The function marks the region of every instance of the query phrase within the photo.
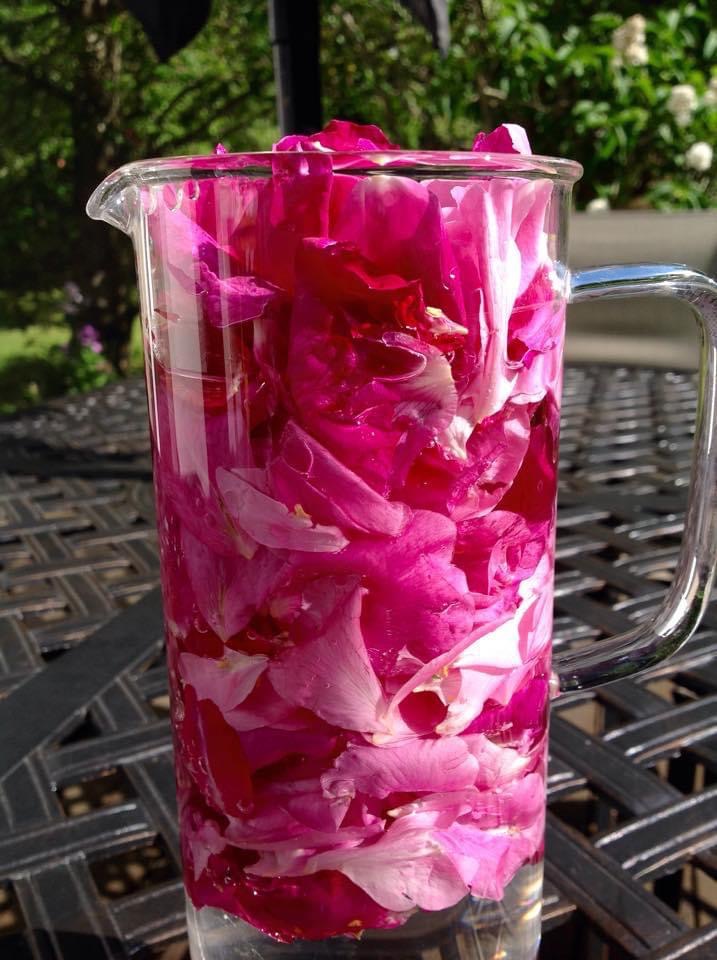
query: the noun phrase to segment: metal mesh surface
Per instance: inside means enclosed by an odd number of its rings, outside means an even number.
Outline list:
[[[166,691],[143,387],[131,382],[0,422],[0,955],[3,960],[182,956],[184,931]],[[553,708],[543,957],[553,960],[706,960],[717,955],[717,605],[713,602],[696,636],[678,655],[638,681],[622,681],[600,690],[558,699]],[[584,368],[567,370],[563,410],[555,642],[558,647],[598,641],[648,615],[662,596],[676,563],[688,477],[696,386],[690,376],[635,369]]]

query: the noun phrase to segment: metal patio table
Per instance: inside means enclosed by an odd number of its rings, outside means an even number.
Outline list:
[[[140,381],[127,381],[86,396],[69,398],[0,422],[0,954],[1,960],[184,957],[186,952],[173,780],[144,390]],[[717,604],[714,600],[698,633],[679,654],[638,681],[620,681],[602,689],[557,699],[552,718],[543,957],[552,960],[707,960],[717,953]],[[691,373],[590,366],[567,369],[562,430],[555,646],[595,642],[647,615],[660,599],[676,562],[688,477],[696,383]],[[459,953],[442,947],[443,960],[460,960]]]

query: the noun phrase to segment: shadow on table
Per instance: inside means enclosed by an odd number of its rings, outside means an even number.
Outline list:
[[[4,437],[0,446],[0,473],[33,475],[42,478],[52,478],[60,476],[84,477],[90,479],[138,480],[151,481],[152,477],[149,455],[114,453],[102,453],[90,450],[82,450],[67,446],[58,446],[36,439]]]

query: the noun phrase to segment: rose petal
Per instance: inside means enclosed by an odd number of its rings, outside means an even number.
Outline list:
[[[322,787],[327,796],[355,796],[357,792],[383,798],[394,792],[435,792],[456,790],[473,785],[478,771],[478,763],[461,740],[450,740],[416,740],[390,747],[351,746],[337,758],[331,771],[321,778]]]
[[[349,730],[370,731],[380,728],[380,718],[385,711],[386,703],[381,686],[369,660],[361,633],[360,622],[363,591],[354,586],[341,597],[323,633],[291,649],[272,663],[269,672],[271,682],[281,696],[290,703],[307,708],[330,723]]]
[[[254,687],[258,678],[267,667],[268,658],[262,655],[250,656],[226,647],[225,655],[220,661],[187,653],[179,653],[180,675],[182,679],[193,686],[199,700],[212,700],[223,713],[233,709],[243,702]]]
[[[247,625],[252,617],[263,605],[274,588],[285,565],[279,556],[264,548],[256,549],[250,560],[242,556],[226,557],[213,551],[186,529],[182,529],[181,540],[191,585],[198,607],[211,629],[225,642],[238,633]]]
[[[220,469],[216,475],[218,486],[229,513],[237,526],[256,541],[266,546],[279,549],[315,552],[339,552],[349,543],[337,527],[314,524],[308,516],[300,510],[290,512],[285,505],[268,496],[235,471]]]
[[[323,869],[338,869],[380,905],[391,911],[405,911],[417,907],[427,910],[440,910],[454,905],[466,895],[468,889],[450,858],[444,855],[427,830],[413,825],[412,819],[409,815],[393,823],[378,840],[370,845],[343,851],[328,851],[309,858],[304,868],[308,874]]]
[[[399,535],[407,523],[409,511],[403,504],[392,502],[381,496],[294,422],[289,422],[282,436],[277,457],[270,467],[271,484],[279,497],[288,507],[298,503],[320,522],[380,535],[394,537]]]
[[[287,135],[277,142],[272,149],[279,151],[306,150],[362,151],[399,149],[396,145],[390,142],[380,128],[372,124],[361,124],[333,119],[320,132],[312,135]]]
[[[249,322],[261,317],[268,305],[283,292],[280,289],[253,276],[234,276],[221,280],[206,267],[200,272],[201,279],[196,291],[203,305],[205,317],[216,327],[223,328],[239,323]]]
[[[471,150],[485,152],[523,154],[530,155],[532,151],[524,128],[516,124],[509,123],[500,125],[488,134],[478,132]]]

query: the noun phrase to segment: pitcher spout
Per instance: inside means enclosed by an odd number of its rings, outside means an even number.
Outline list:
[[[118,169],[105,178],[93,192],[86,206],[86,212],[90,218],[108,223],[127,234],[132,234],[140,202],[140,191],[139,182],[135,169],[137,164],[129,164]]]

